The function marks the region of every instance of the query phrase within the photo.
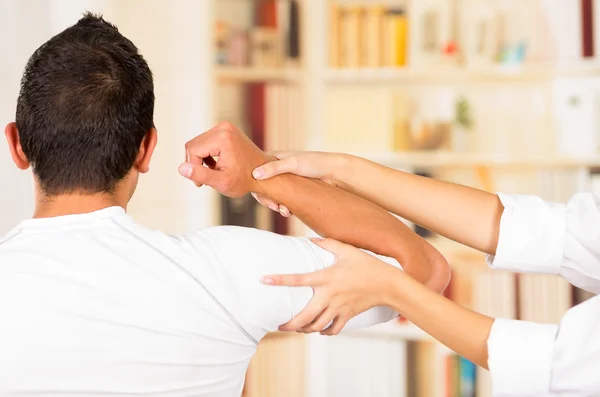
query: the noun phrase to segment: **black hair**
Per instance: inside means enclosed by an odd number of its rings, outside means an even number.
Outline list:
[[[45,194],[52,195],[79,192],[89,194],[113,191],[115,187],[129,172],[133,166],[144,136],[153,127],[154,97],[153,77],[149,66],[132,42],[119,33],[117,27],[105,21],[102,16],[86,13],[77,23],[53,37],[36,50],[27,63],[21,84],[16,113],[16,122],[23,150]]]

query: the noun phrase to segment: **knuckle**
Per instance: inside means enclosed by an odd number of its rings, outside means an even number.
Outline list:
[[[232,190],[235,184],[233,180],[230,178],[227,177],[222,179],[221,180],[219,184],[221,190],[225,192],[228,192]]]
[[[219,129],[230,130],[234,128],[234,124],[229,121],[221,121],[217,126]]]

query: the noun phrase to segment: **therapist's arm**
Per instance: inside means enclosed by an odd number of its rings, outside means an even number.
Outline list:
[[[332,310],[332,314],[361,311],[364,301],[391,307],[446,346],[479,366],[490,370],[495,395],[509,396],[568,395],[596,396],[600,390],[600,382],[597,375],[600,361],[600,297],[595,297],[569,310],[562,319],[560,325],[535,323],[515,320],[495,319],[464,308],[440,295],[434,293],[400,271],[347,245],[331,240],[316,243],[335,254],[339,261],[332,267],[315,273],[291,275],[267,276],[264,282],[271,285],[310,286],[315,290],[314,302],[330,302],[326,308]],[[288,331],[302,326],[305,320],[302,313],[288,324]],[[329,330],[324,333],[334,333],[338,330]]]
[[[268,275],[262,280],[266,285],[309,286],[315,290],[314,298],[304,311],[282,327],[282,331],[291,331],[306,330],[306,325],[312,321],[310,313],[328,310],[333,317],[349,318],[348,313],[357,313],[364,309],[365,301],[374,306],[384,305],[390,307],[402,315],[453,350],[480,366],[487,368],[488,349],[486,343],[494,320],[488,317],[462,307],[442,296],[431,291],[401,271],[353,247],[333,240],[328,239],[314,242],[334,254],[338,260],[335,265],[322,271],[306,274],[284,275]],[[343,323],[322,332],[326,334],[337,334],[342,329]]]
[[[448,238],[489,254],[495,253],[498,241],[500,219],[503,209],[502,204],[496,195],[469,187],[435,180],[395,170],[355,156],[329,153],[297,153],[295,154],[282,154],[284,158],[280,161],[269,163],[259,168],[257,176],[261,180],[286,172],[322,179],[368,200],[400,216]]]
[[[565,204],[548,202],[536,196],[493,194],[468,187],[413,175],[391,169],[357,157],[339,154],[309,153],[283,154],[283,160],[268,163],[258,169],[264,171],[261,179],[282,173],[289,172],[321,179],[362,196],[397,214],[454,240],[489,254],[488,261],[492,268],[522,272],[559,274],[578,287],[600,294],[600,200],[592,193],[579,193]]]
[[[240,196],[252,191],[270,197],[286,205],[307,225],[322,236],[331,237],[363,249],[396,259],[410,276],[438,292],[443,291],[448,285],[450,273],[446,260],[435,248],[414,233],[402,222],[380,207],[360,197],[322,182],[293,175],[283,175],[264,181],[257,181],[252,176],[253,169],[273,159],[261,151],[242,133],[229,123],[222,123],[191,141],[186,146],[189,161],[180,167],[180,173],[199,185],[208,184],[227,196]],[[202,159],[218,157],[216,164],[209,160],[210,168],[202,165]]]

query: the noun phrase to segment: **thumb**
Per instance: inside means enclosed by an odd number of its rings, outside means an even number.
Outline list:
[[[180,165],[178,170],[181,175],[186,178],[191,180],[198,186],[204,185],[213,186],[216,182],[218,178],[218,171],[208,168],[201,164],[193,164],[188,162]]]
[[[268,179],[280,174],[287,173],[298,173],[298,162],[295,157],[291,157],[282,160],[278,160],[271,162],[265,164],[257,168],[253,171],[253,175],[255,179],[260,180]]]
[[[348,245],[331,238],[325,239],[311,239],[312,242],[324,249],[334,254],[338,258],[342,257],[345,250],[347,249]]]

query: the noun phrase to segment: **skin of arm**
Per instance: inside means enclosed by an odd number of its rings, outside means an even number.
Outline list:
[[[487,369],[488,353],[487,343],[494,319],[463,307],[444,297],[428,290],[410,278],[400,272],[396,272],[396,276],[389,280],[391,284],[385,295],[384,304],[398,311],[413,323],[452,350],[476,364]]]
[[[222,123],[186,144],[187,161],[179,167],[179,172],[198,186],[205,184],[230,197],[237,197],[254,192],[285,204],[308,226],[321,235],[338,239],[346,243],[398,260],[408,274],[437,292],[443,291],[448,285],[450,274],[449,267],[444,257],[427,242],[412,232],[406,225],[383,209],[365,199],[320,181],[308,179],[294,175],[284,175],[264,181],[257,181],[252,176],[252,170],[274,159],[261,151],[242,133],[230,123]]]
[[[366,199],[400,216],[448,238],[489,254],[495,254],[498,242],[500,220],[503,212],[503,206],[497,195],[468,187],[423,177],[395,170],[358,157],[343,154],[308,152],[274,154],[280,160],[265,165],[255,172],[255,177],[260,180],[284,173],[290,173],[320,179]],[[276,207],[279,202],[259,197],[260,202]]]
[[[384,305],[392,308],[439,341],[457,353],[487,370],[488,353],[487,342],[494,319],[469,310],[430,290],[403,272],[353,247],[331,239],[314,242],[334,254],[338,259],[335,266],[314,273],[290,275],[275,275],[264,277],[263,282],[268,285],[309,286],[315,289],[314,306],[308,307],[285,326],[284,330],[289,331],[302,330],[306,322],[311,322],[311,313],[327,309],[334,316],[345,316],[347,312],[354,313],[363,311],[370,307]],[[332,335],[339,332],[339,327],[335,329],[330,328],[320,333]]]

